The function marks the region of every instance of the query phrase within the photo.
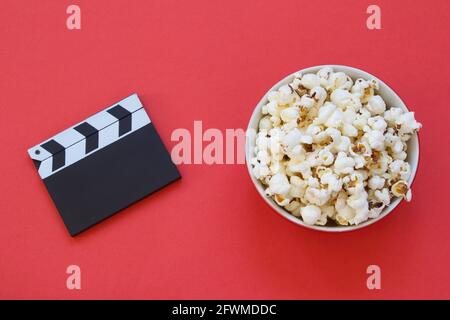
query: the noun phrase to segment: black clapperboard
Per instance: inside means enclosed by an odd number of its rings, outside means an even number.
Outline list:
[[[73,236],[101,221],[181,177],[167,150],[161,140],[137,95],[132,95],[28,150],[29,155],[33,160],[38,171],[69,232]]]

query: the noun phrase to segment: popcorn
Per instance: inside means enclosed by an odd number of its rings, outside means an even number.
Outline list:
[[[314,177],[309,177],[307,180],[307,184],[309,187],[316,188],[316,189],[320,187],[320,184],[318,179]]]
[[[394,127],[396,124],[396,120],[403,114],[403,110],[401,108],[395,107],[391,107],[391,108],[385,111],[384,113],[384,117],[385,119],[391,127]]]
[[[285,209],[289,211],[295,216],[299,217],[300,216],[300,212],[299,210],[301,205],[299,201],[294,201],[296,200],[292,201],[286,205],[285,204]]]
[[[333,69],[330,67],[325,67],[321,69],[320,69],[317,74],[320,80],[320,84],[322,87],[326,87],[328,85],[328,81],[333,73]]]
[[[283,139],[282,143],[287,146],[288,149],[293,149],[294,147],[299,145],[303,139],[303,136],[301,132],[296,128],[294,128],[286,134],[283,138]]]
[[[267,165],[256,163],[253,168],[253,173],[257,179],[261,179],[269,175],[270,173],[270,171]]]
[[[284,85],[280,87],[278,91],[279,92],[278,103],[280,105],[286,105],[292,102],[294,97],[292,89],[289,85]]]
[[[345,189],[349,195],[353,195],[364,191],[364,178],[361,174],[354,172],[351,174],[346,176],[342,179],[344,186]]]
[[[291,199],[287,198],[283,195],[279,194],[274,194],[274,199],[276,203],[280,206],[287,206],[290,202]]]
[[[381,213],[386,206],[383,202],[372,200],[369,203],[369,209],[368,218],[377,218]]]
[[[369,174],[367,170],[365,170],[359,169],[361,170],[356,170],[354,171],[354,175],[357,176],[361,177],[361,178],[364,182],[364,186],[366,186],[366,180],[368,180],[369,176]]]
[[[278,103],[276,101],[272,101],[265,105],[265,109],[264,107],[263,110],[266,110],[266,115],[267,113],[273,116],[278,116],[279,114]]]
[[[335,203],[335,208],[336,212],[335,219],[338,224],[343,225],[348,225],[349,221],[353,220],[356,214],[355,210],[349,206],[347,205],[347,201],[348,197],[345,193],[341,192],[340,192]]]
[[[386,105],[383,99],[379,95],[375,95],[375,96],[370,97],[366,106],[367,110],[373,115],[379,115],[384,113],[386,109]]]
[[[361,191],[363,192],[356,193],[347,198],[347,204],[352,208],[356,210],[360,210],[365,208],[366,206],[368,207],[367,197],[367,193],[365,191]]]
[[[369,129],[364,136],[365,139],[368,143],[371,148],[377,150],[382,151],[384,148],[384,136],[382,132],[378,130],[373,130]]]
[[[286,108],[280,112],[280,118],[285,122],[296,121],[299,116],[299,109],[295,107],[288,107],[290,108]]]
[[[334,171],[338,174],[347,174],[353,172],[355,163],[354,159],[352,157],[348,157],[345,152],[339,152],[336,158],[334,165]]]
[[[385,183],[385,179],[377,175],[371,177],[368,182],[368,185],[370,189],[374,190],[378,189],[382,189],[383,188]]]
[[[379,116],[375,116],[368,119],[368,124],[371,128],[372,130],[376,130],[382,132],[384,132],[386,129],[387,128],[387,124],[383,117]]]
[[[385,151],[381,152],[376,150],[372,150],[372,153],[370,157],[368,157],[368,162],[366,166],[366,168],[370,170],[372,174],[376,174],[381,175],[385,173],[388,169],[389,164],[392,160],[393,159],[389,157]]]
[[[320,77],[315,74],[304,74],[300,81],[300,84],[304,87],[308,89],[312,89],[315,87],[320,86]]]
[[[317,222],[321,215],[321,211],[319,207],[314,205],[310,205],[303,207],[300,209],[300,213],[304,222],[309,225],[313,225]]]
[[[334,160],[334,155],[327,149],[323,149],[318,152],[318,159],[321,165],[323,165],[327,166],[332,164]]]
[[[360,78],[355,81],[355,85],[352,87],[351,92],[358,95],[362,103],[367,103],[370,98],[374,95],[375,88],[377,88],[378,84],[375,80],[369,81]]]
[[[294,80],[290,83],[290,87],[291,85],[292,89],[296,90],[297,89],[301,86],[300,82],[301,82],[300,80],[302,76],[302,74],[300,73],[296,73],[295,76]]]
[[[341,108],[345,108],[346,106],[350,104],[353,96],[351,93],[346,90],[340,89],[336,89],[331,95],[331,101],[337,106]]]
[[[335,207],[333,206],[323,206],[321,209],[323,216],[324,214],[327,218],[331,218],[333,219],[336,213]]]
[[[329,137],[323,129],[323,126],[315,125],[316,124],[311,124],[306,130],[306,134],[310,135],[312,137],[313,141],[313,143],[321,144],[325,142],[326,142]]]
[[[272,122],[273,126],[279,126],[281,124],[281,120],[279,116],[278,115],[274,115],[270,117],[270,121]]]
[[[329,78],[328,85],[327,89],[330,90],[342,89],[346,90],[350,90],[353,84],[353,80],[343,72],[337,72],[335,73],[331,73],[330,77]]]
[[[267,131],[263,130],[262,130],[257,134],[256,141],[256,148],[259,150],[263,150],[268,149],[269,144],[269,140],[267,136]]]
[[[300,98],[299,105],[299,107],[304,107],[302,108],[310,109],[313,107],[314,107],[316,101],[310,96],[306,94]]]
[[[346,152],[351,144],[351,139],[346,136],[341,136],[338,143],[336,143],[333,145],[334,149],[338,152]]]
[[[294,146],[290,151],[289,148],[286,152],[286,154],[290,159],[298,161],[303,161],[305,158],[306,152],[302,145],[299,144],[299,145]]]
[[[288,161],[287,166],[290,171],[294,173],[300,173],[304,180],[310,177],[311,177],[312,173],[310,164],[306,161],[301,161],[292,160]]]
[[[310,90],[310,95],[316,102],[316,106],[322,106],[325,101],[327,97],[327,91],[323,88],[321,86],[317,86]]]
[[[284,174],[286,170],[284,165],[278,160],[276,160],[272,159],[271,165],[269,167],[270,173],[271,175],[275,175],[281,173],[283,173]]]
[[[367,220],[369,212],[367,197],[368,196],[366,192],[362,191],[363,192],[356,193],[350,196],[347,200],[347,205],[352,208],[355,212],[355,216],[351,219],[348,221],[352,224],[358,224],[362,222]]]
[[[369,219],[369,213],[368,204],[367,207],[363,209],[356,210],[356,214],[354,218],[349,222],[352,224],[357,225]]]
[[[327,102],[324,105],[319,108],[318,115],[314,122],[317,124],[325,124],[330,117],[336,109],[337,107],[333,103]]]
[[[308,187],[305,192],[305,196],[304,197],[306,201],[310,203],[315,205],[320,206],[324,205],[330,198],[331,192],[327,189],[321,189],[314,187]]]
[[[349,108],[353,109],[355,111],[359,111],[362,106],[361,102],[358,96],[351,93],[345,90],[341,89],[336,89],[331,95],[331,101],[344,111],[345,111]]]
[[[264,117],[259,121],[259,130],[270,130],[272,127],[272,122],[270,121],[270,117],[266,117],[268,116]]]
[[[396,124],[399,128],[399,134],[411,134],[415,132],[419,129],[420,129],[422,125],[415,120],[414,116],[414,112],[408,112],[399,116],[397,120],[396,119]]]
[[[343,183],[341,179],[335,174],[331,172],[327,172],[320,177],[320,180],[323,185],[327,186],[328,190],[333,192],[337,192],[341,191]]]
[[[283,131],[282,131],[278,128],[274,128],[269,131],[270,138],[269,139],[269,148],[271,153],[274,158],[279,160],[282,158],[281,141],[285,135]]]
[[[364,141],[360,142],[358,142],[349,146],[349,154],[353,155],[354,156],[370,156],[372,152],[370,147],[368,143]]]
[[[308,186],[306,182],[299,177],[297,176],[291,176],[290,181],[291,188],[290,191],[290,196],[294,197],[295,198],[303,198],[305,191],[307,187]]]
[[[395,196],[410,201],[411,193],[408,183],[411,173],[410,165],[405,161],[407,157],[407,141],[423,126],[415,120],[414,112],[405,112],[401,108],[388,106],[378,93],[379,85],[375,79],[357,79],[355,82],[343,72],[335,72],[329,67],[324,67],[315,74],[296,74],[292,82],[268,93],[267,102],[262,108],[262,116],[258,126],[253,156],[250,160],[252,174],[265,185],[265,193],[288,212],[309,225],[328,225],[332,220],[338,225],[357,225],[365,221],[379,217]]]
[[[408,185],[406,181],[402,180],[401,180],[392,185],[391,190],[392,194],[397,197],[402,197],[409,202],[411,199],[412,195]]]
[[[387,188],[383,188],[380,192],[380,190],[376,190],[374,194],[375,199],[381,202],[386,206],[390,204],[391,200],[388,189]]]
[[[325,126],[330,128],[337,128],[341,126],[343,122],[344,118],[343,112],[339,109],[335,109],[328,118],[325,123]]]
[[[342,134],[348,137],[357,137],[358,133],[358,129],[352,125],[344,122],[342,130]]]
[[[326,213],[322,212],[321,211],[321,215],[320,218],[314,223],[317,225],[322,226],[326,224],[328,220],[328,217]]]
[[[354,156],[353,157],[353,158],[355,162],[355,169],[359,169],[363,168],[366,164],[367,162],[365,158],[365,157],[358,155]]]
[[[389,171],[391,178],[398,180],[407,180],[409,177],[411,172],[410,171],[410,167],[409,163],[405,162],[402,160],[395,160],[389,164]]]
[[[256,159],[257,159],[259,163],[267,165],[270,164],[271,160],[271,158],[267,150],[259,150],[257,154]]]
[[[357,113],[354,122],[353,120],[353,125],[359,130],[363,130],[365,126],[366,126],[371,115],[370,116],[370,112],[367,109],[363,108],[359,110],[358,115]]]
[[[398,160],[405,160],[407,157],[407,153],[404,151],[400,151],[402,152],[395,153],[391,156],[395,159]]]
[[[313,143],[313,139],[312,136],[305,134],[301,136],[300,143],[307,144],[311,144]]]
[[[386,145],[390,147],[394,155],[403,152],[404,147],[405,147],[404,143],[401,138],[394,133],[393,130],[391,132],[392,127],[387,130],[389,131],[385,133],[385,141]]]
[[[281,194],[279,195],[287,194],[290,190],[290,185],[288,180],[285,174],[281,173],[277,173],[270,179],[269,184],[269,189],[271,193],[276,194]]]

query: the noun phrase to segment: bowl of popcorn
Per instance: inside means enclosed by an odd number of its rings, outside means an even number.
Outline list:
[[[282,216],[299,225],[318,230],[336,232],[355,230],[374,223],[389,214],[403,199],[410,201],[412,196],[411,185],[417,170],[419,155],[418,131],[421,125],[397,94],[381,80],[364,71],[347,66],[329,65],[308,68],[287,76],[268,91],[255,108],[249,123],[246,142],[246,157],[249,173],[259,193],[272,208]]]

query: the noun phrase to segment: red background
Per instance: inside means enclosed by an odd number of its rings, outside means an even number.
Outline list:
[[[0,154],[1,158],[0,209],[0,298],[194,298],[261,298],[275,299],[340,298],[450,298],[449,213],[448,208],[449,116],[448,93],[450,82],[449,58],[450,1],[440,1],[230,1],[207,0],[121,1],[37,1],[1,0],[0,5]],[[134,92],[139,94],[167,147],[172,148],[171,133],[176,128],[193,129],[193,120],[203,120],[203,128],[245,128],[253,108],[267,89],[284,76],[302,68],[320,64],[343,64],[361,68],[381,78],[392,86],[424,125],[421,134],[421,162],[414,186],[412,203],[403,203],[387,219],[359,231],[342,234],[326,234],[299,227],[279,217],[260,198],[250,180],[245,165],[180,165],[183,179],[75,238],[69,236],[26,152],[28,148]],[[366,27],[366,8],[373,2],[382,8],[382,31],[369,31]],[[66,9],[69,4],[79,4],[82,14],[82,30],[69,32],[66,27]],[[380,265],[382,272],[382,290],[370,292],[366,286],[366,267],[371,264]],[[82,273],[82,290],[66,289],[66,267],[70,264],[80,265]]]

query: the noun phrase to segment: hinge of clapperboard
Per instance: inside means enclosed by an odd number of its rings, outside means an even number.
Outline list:
[[[28,152],[40,174],[43,179],[60,170],[76,162],[131,133],[151,122],[150,121],[137,95],[133,94],[111,106],[47,140],[29,149]],[[46,164],[46,168],[41,168],[42,164]]]

